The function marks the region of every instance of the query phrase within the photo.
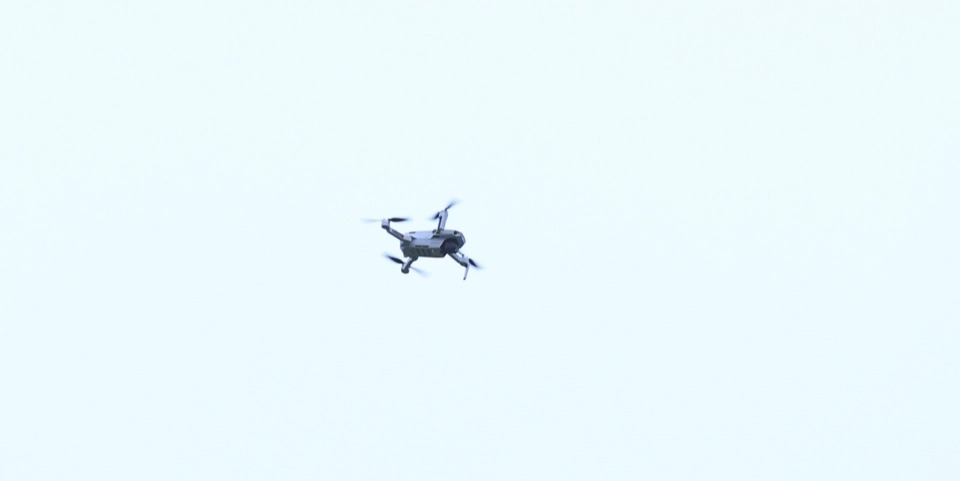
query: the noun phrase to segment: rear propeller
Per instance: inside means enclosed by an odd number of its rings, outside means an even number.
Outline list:
[[[391,222],[405,222],[411,219],[404,217],[391,217],[385,219]],[[360,221],[367,223],[382,222],[383,219],[364,218]]]
[[[440,218],[441,213],[446,211],[459,203],[460,202],[455,199],[451,200],[449,204],[443,209],[435,214],[434,215],[431,219],[432,220],[436,220]]]
[[[396,263],[401,265],[405,264],[405,260],[390,255],[384,252],[383,256],[388,259]],[[418,273],[418,274],[422,276],[426,276],[429,274],[420,269],[409,265],[408,269]]]

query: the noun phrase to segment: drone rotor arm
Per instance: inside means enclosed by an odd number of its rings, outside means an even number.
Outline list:
[[[472,266],[481,270],[481,266],[472,259],[467,256],[461,252],[457,252],[449,253],[448,256],[452,258],[457,263],[465,268],[464,278],[462,279],[466,280],[470,267]]]

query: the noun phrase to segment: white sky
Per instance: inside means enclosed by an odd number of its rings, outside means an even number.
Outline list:
[[[748,480],[955,479],[960,477],[960,305],[960,208],[960,4],[953,2],[195,2],[7,1],[0,17],[0,480],[501,480],[562,479]],[[466,232],[465,252],[487,267],[461,282],[462,269],[449,259],[418,261],[431,277],[404,276],[381,253],[399,253],[396,241],[359,217],[428,216],[455,197],[448,226]]]

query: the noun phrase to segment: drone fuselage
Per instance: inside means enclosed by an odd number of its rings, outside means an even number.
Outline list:
[[[441,258],[451,253],[457,252],[465,243],[465,237],[461,232],[454,230],[434,230],[430,231],[421,231],[409,232],[403,235],[400,244],[401,250],[406,258],[428,257]]]
[[[404,260],[385,254],[386,257],[394,262],[401,264],[401,271],[405,274],[412,270],[411,264],[421,257],[441,258],[449,256],[453,260],[465,268],[464,275],[464,281],[471,266],[479,268],[478,264],[460,251],[465,242],[465,237],[460,231],[444,229],[448,214],[447,210],[455,203],[452,203],[435,215],[434,219],[439,221],[436,229],[428,231],[414,231],[404,234],[392,228],[390,223],[394,221],[405,221],[407,218],[383,218],[380,225],[387,233],[400,241],[401,250],[406,259]]]

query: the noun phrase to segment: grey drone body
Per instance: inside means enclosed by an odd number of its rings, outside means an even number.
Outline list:
[[[419,231],[406,233],[401,240],[400,247],[404,256],[409,257],[428,257],[441,258],[449,254],[457,252],[465,243],[465,238],[463,234],[455,230],[447,230],[435,231]]]
[[[382,219],[381,226],[390,235],[400,240],[400,247],[403,254],[406,258],[402,260],[392,256],[385,255],[389,259],[401,265],[401,272],[405,274],[409,273],[412,263],[421,257],[441,258],[447,256],[465,268],[464,281],[471,266],[479,268],[478,264],[460,251],[465,242],[464,234],[456,230],[444,229],[448,214],[447,210],[455,204],[451,202],[446,208],[435,215],[434,219],[439,221],[436,229],[428,231],[415,231],[404,234],[392,228],[390,223],[407,220],[402,218],[390,218]]]

